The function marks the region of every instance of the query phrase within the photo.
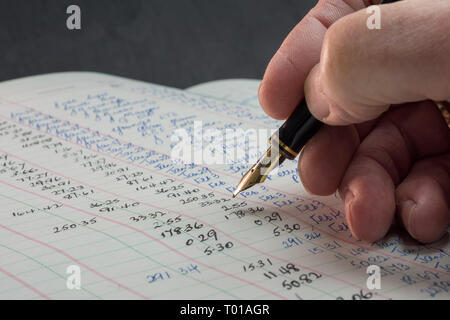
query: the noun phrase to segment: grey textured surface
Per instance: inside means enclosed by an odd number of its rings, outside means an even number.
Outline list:
[[[287,34],[315,4],[313,0],[132,0],[0,0],[0,38],[2,45],[2,53],[0,61],[0,81],[30,75],[61,71],[98,71],[181,88],[212,80],[227,78],[261,78],[268,62]],[[71,4],[79,4],[82,12],[82,31],[69,31],[66,27],[66,7]]]

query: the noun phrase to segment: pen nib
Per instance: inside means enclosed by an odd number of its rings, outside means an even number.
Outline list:
[[[252,187],[257,184],[264,182],[267,177],[271,171],[285,160],[285,157],[279,153],[273,154],[272,147],[270,147],[266,152],[249,171],[245,174],[241,180],[233,193],[232,197],[234,198],[241,192]]]

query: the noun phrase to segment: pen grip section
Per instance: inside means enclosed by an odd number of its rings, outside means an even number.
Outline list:
[[[303,99],[290,116],[273,136],[271,141],[275,140],[280,146],[280,151],[284,153],[290,159],[294,159],[296,156],[307,142],[319,129],[322,125],[322,123],[313,117],[309,111],[305,100]]]

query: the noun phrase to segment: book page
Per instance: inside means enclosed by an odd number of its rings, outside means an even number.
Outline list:
[[[207,97],[212,97],[221,100],[242,105],[255,107],[255,109],[259,109],[260,107],[257,95],[260,82],[260,80],[254,79],[225,79],[223,80],[217,80],[196,85],[185,89],[185,91]]]
[[[267,117],[258,108],[192,94],[181,90],[95,73],[60,73],[7,82],[0,84],[0,298],[5,299],[378,299],[449,299],[450,265],[448,235],[432,245],[421,245],[394,228],[385,239],[372,244],[351,238],[338,197],[311,197],[304,191],[299,180],[295,161],[285,163],[265,181],[232,200],[232,192],[254,157],[264,149],[267,137],[281,123]],[[380,288],[367,288],[369,265],[379,266],[381,274]],[[249,134],[245,142],[226,136],[240,129]],[[188,155],[192,156],[190,164],[182,162]],[[192,143],[180,143],[188,136]],[[261,143],[254,147],[255,138]]]

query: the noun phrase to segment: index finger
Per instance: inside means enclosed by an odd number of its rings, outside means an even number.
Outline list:
[[[304,96],[303,90],[305,81],[311,69],[319,62],[323,39],[328,28],[336,21],[340,18],[354,12],[364,8],[369,5],[380,3],[380,0],[319,0],[318,4],[313,8],[289,34],[279,49],[271,60],[267,68],[262,82],[259,89],[259,97],[260,103],[265,112],[270,116],[277,119],[286,119]]]

